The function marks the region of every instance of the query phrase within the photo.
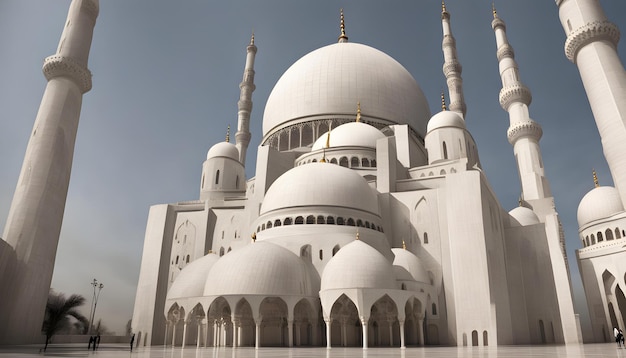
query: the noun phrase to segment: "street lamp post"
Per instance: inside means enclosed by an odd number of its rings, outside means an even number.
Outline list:
[[[98,281],[94,278],[91,284],[93,287],[93,292],[91,309],[89,319],[89,324],[88,333],[91,334],[93,323],[94,323],[96,307],[100,292],[104,286],[103,285],[102,283],[98,283]],[[96,294],[96,289],[98,289],[97,293]]]

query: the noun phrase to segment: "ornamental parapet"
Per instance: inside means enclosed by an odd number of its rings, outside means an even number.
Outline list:
[[[521,138],[531,138],[538,142],[541,137],[543,133],[541,127],[536,121],[530,120],[514,123],[516,124],[511,125],[507,131],[507,137],[510,144],[514,145],[517,140]]]
[[[57,77],[67,77],[73,80],[79,87],[82,93],[88,92],[92,87],[92,74],[88,69],[71,58],[57,55],[47,57],[44,61],[43,70],[44,75],[48,81]]]
[[[620,32],[617,26],[611,22],[604,20],[606,21],[596,21],[585,25],[573,31],[568,36],[564,48],[566,56],[570,61],[575,63],[575,58],[579,50],[586,45],[592,42],[605,40],[610,42],[613,46],[617,46],[620,38]]]
[[[497,49],[497,60],[500,61],[505,58],[509,58],[513,59],[514,57],[514,51],[512,47],[508,44],[504,44]]]
[[[462,73],[462,67],[459,61],[455,59],[453,59],[453,60],[445,62],[443,66],[443,72],[446,77],[453,73],[457,73],[458,74]]]
[[[499,96],[500,106],[507,112],[509,107],[512,103],[522,103],[528,106],[532,100],[532,96],[530,90],[525,86],[521,84],[510,86],[501,89]]]

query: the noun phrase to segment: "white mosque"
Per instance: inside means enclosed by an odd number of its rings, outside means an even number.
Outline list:
[[[444,75],[448,83],[449,106],[442,95],[442,111],[431,116],[424,94],[410,73],[392,57],[367,45],[347,41],[342,14],[339,41],[311,52],[294,63],[276,83],[264,108],[262,140],[257,152],[255,177],[245,179],[246,152],[250,138],[249,124],[254,86],[254,62],[257,49],[252,38],[247,50],[234,145],[229,139],[210,148],[200,177],[199,200],[157,205],[150,208],[132,324],[140,345],[253,346],[399,347],[433,345],[481,346],[511,344],[574,343],[583,342],[573,305],[562,229],[544,170],[539,143],[542,127],[529,117],[530,91],[523,85],[503,23],[495,11],[493,21],[502,85],[499,102],[511,119],[507,136],[514,150],[522,186],[520,206],[509,211],[501,207],[480,165],[477,146],[466,126],[461,71],[447,10],[442,3]],[[585,25],[574,11],[583,5],[603,16],[596,1],[558,1],[567,23],[576,28]]]
[[[210,148],[202,168],[198,200],[156,205],[150,208],[132,323],[137,345],[264,347],[268,346],[397,347],[433,345],[475,346],[582,342],[580,325],[574,312],[563,233],[544,169],[539,143],[543,129],[529,116],[530,91],[522,84],[504,23],[495,12],[493,21],[502,86],[499,99],[511,122],[506,136],[513,147],[522,187],[519,206],[509,211],[501,207],[480,165],[477,147],[465,124],[466,110],[459,62],[447,10],[442,2],[444,73],[448,87],[449,105],[442,94],[442,111],[432,115],[422,92],[412,75],[392,57],[367,45],[348,42],[342,15],[339,42],[314,50],[297,61],[278,80],[264,108],[262,141],[257,151],[254,178],[245,178],[256,51],[253,36],[247,50],[234,145],[229,139]],[[0,313],[0,344],[34,343],[41,339],[41,327],[63,216],[82,97],[92,87],[87,57],[99,8],[99,0],[73,0],[57,52],[44,61],[44,74],[48,82],[33,129],[0,246],[0,292],[4,292]],[[610,341],[612,328],[626,324],[626,260],[623,242],[626,230],[626,73],[615,50],[620,30],[608,21],[597,0],[555,0],[566,36],[565,54],[578,67],[598,127],[615,188],[597,186],[582,199],[578,212],[582,247],[577,255],[590,313],[594,341]]]

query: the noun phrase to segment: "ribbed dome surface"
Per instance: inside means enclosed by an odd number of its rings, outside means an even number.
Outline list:
[[[614,187],[604,186],[595,188],[586,194],[581,201],[578,207],[577,216],[579,227],[581,227],[593,221],[610,217],[625,210],[620,198],[619,193]]]
[[[261,207],[261,215],[279,209],[300,207],[323,206],[350,208],[369,212],[378,215],[379,211],[376,193],[359,174],[352,170],[341,166],[327,163],[311,163],[306,165],[298,166],[288,171],[277,179],[268,190]]]
[[[368,124],[360,122],[349,122],[332,129],[330,134],[329,147],[355,146],[360,147],[376,148],[376,140],[386,137],[380,130]],[[312,150],[317,150],[325,147],[328,139],[328,131],[318,138],[312,146]]]
[[[222,257],[213,267],[208,276],[204,290],[204,296],[219,295],[290,295],[317,296],[319,289],[319,279],[317,273],[313,267],[308,265],[299,257],[290,251],[280,246],[266,242],[258,241],[231,252]]]
[[[221,142],[212,146],[209,150],[207,154],[207,159],[218,157],[227,157],[239,161],[239,152],[235,145],[231,143],[227,142]]]
[[[465,123],[462,117],[458,113],[451,111],[443,111],[434,115],[429,121],[427,127],[427,133],[429,133],[433,130],[440,128],[449,127],[453,127],[462,129],[466,129]]]
[[[263,121],[263,136],[267,135],[271,130],[287,126],[308,117],[330,117],[334,114],[349,115],[355,113],[356,103],[360,101],[364,115],[378,118],[398,124],[409,124],[424,137],[426,124],[430,116],[427,102],[422,91],[410,73],[398,62],[383,52],[365,45],[354,43],[336,43],[318,49],[306,55],[294,63],[280,78],[271,93],[266,104]]]
[[[395,256],[393,266],[398,266],[403,268],[410,273],[411,276],[415,281],[425,283],[430,283],[430,279],[428,273],[424,268],[419,258],[415,255],[409,251],[403,249],[395,248],[391,250]]]
[[[179,274],[167,293],[167,299],[187,297],[195,297],[203,295],[206,279],[209,272],[215,263],[220,259],[216,254],[208,254],[203,257],[196,260],[187,265]]]
[[[356,240],[341,248],[337,253],[327,264],[324,269],[321,282],[321,290],[337,289],[362,288],[396,289],[396,281],[392,265],[381,253],[372,247],[360,240]]]
[[[519,206],[508,212],[518,225],[525,226],[532,225],[540,223],[540,221],[536,214],[530,209],[526,207]]]

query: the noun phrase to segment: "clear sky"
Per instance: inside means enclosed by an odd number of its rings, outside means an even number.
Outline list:
[[[72,174],[52,285],[57,291],[82,294],[91,301],[93,277],[104,283],[96,315],[111,329],[121,334],[132,313],[149,206],[199,198],[201,167],[210,146],[224,139],[227,125],[236,128],[237,104],[245,59],[245,49],[253,30],[258,48],[253,110],[247,176],[254,176],[255,150],[260,143],[264,105],[279,76],[296,60],[311,51],[336,41],[339,34],[339,8],[344,7],[348,40],[376,47],[399,61],[414,76],[427,97],[433,114],[440,110],[440,91],[446,87],[442,69],[440,1],[436,0],[242,1],[102,0],[88,65],[93,73],[93,89],[84,96]],[[543,126],[542,150],[545,167],[566,234],[569,261],[573,278],[577,312],[587,314],[574,251],[581,247],[577,233],[576,210],[580,200],[593,186],[591,171],[595,167],[601,185],[612,185],[597,131],[576,67],[563,54],[564,37],[554,0],[498,0],[496,4],[499,16],[503,19],[520,68],[521,78],[534,95],[529,114]],[[41,71],[42,59],[55,53],[69,6],[70,0],[1,0],[0,5],[0,168],[0,227],[4,226],[31,130],[46,83]],[[516,208],[520,187],[512,149],[506,138],[508,115],[498,105],[500,86],[490,0],[446,0],[463,72],[468,128],[477,142],[483,168],[504,209]],[[626,31],[626,0],[602,0],[609,19]],[[619,44],[623,62],[625,50],[624,40]]]

